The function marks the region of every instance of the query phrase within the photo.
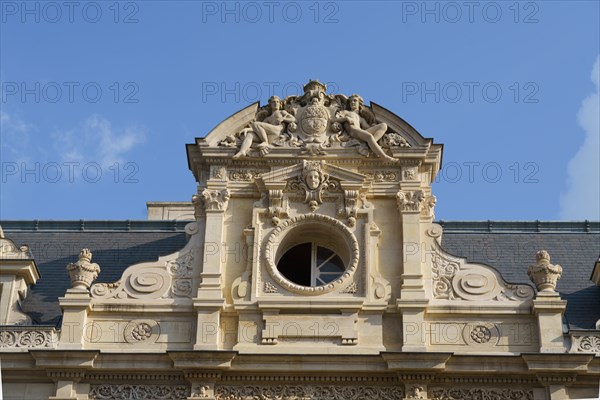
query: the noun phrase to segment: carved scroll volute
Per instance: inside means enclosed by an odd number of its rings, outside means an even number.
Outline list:
[[[359,192],[358,190],[344,190],[345,204],[345,216],[349,218],[356,217],[357,205],[358,198]]]
[[[269,215],[273,217],[273,223],[277,224],[278,219],[287,217],[287,207],[286,207],[282,189],[268,189],[269,197],[269,202],[268,211]]]

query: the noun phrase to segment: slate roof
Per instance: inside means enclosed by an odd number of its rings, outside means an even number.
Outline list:
[[[502,221],[437,221],[445,227],[441,245],[450,253],[465,257],[470,261],[488,264],[498,269],[507,281],[530,283],[526,268],[535,261],[535,251],[546,248],[552,258],[552,263],[563,266],[563,275],[557,286],[561,296],[568,301],[565,319],[571,329],[592,329],[600,316],[600,286],[596,286],[590,279],[594,265],[600,254],[600,222]],[[79,251],[86,247],[93,251],[93,261],[101,265],[102,271],[98,282],[112,282],[118,280],[126,267],[140,262],[156,260],[160,256],[179,250],[185,245],[184,221],[2,221],[1,225],[7,237],[13,240],[17,245],[28,244],[34,256],[42,278],[32,288],[22,307],[37,324],[59,324],[61,315],[58,300],[70,286],[66,273],[66,265],[77,260]]]

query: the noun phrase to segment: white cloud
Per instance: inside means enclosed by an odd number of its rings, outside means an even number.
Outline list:
[[[96,162],[104,166],[109,166],[115,163],[125,163],[124,155],[138,144],[143,142],[145,138],[144,131],[138,127],[130,127],[122,129],[115,129],[107,119],[99,115],[94,114],[81,123],[78,128],[69,130],[57,131],[52,134],[58,154],[62,157],[63,161],[78,162]]]
[[[583,144],[568,164],[567,191],[561,197],[560,219],[581,220],[585,219],[592,220],[600,220],[600,97],[599,93],[600,79],[600,56],[598,56],[592,70],[591,80],[595,85],[595,92],[584,99],[577,115],[578,124],[585,130],[585,136]]]
[[[3,160],[22,162],[28,162],[31,158],[31,134],[37,130],[35,125],[28,123],[19,116],[0,110],[0,148]]]

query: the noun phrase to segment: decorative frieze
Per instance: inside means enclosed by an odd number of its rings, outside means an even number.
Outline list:
[[[0,348],[55,348],[58,341],[56,329],[52,327],[0,327]]]
[[[346,385],[278,385],[274,386],[266,385],[221,385],[216,388],[214,397],[218,400],[236,400],[251,399],[274,400],[362,400],[366,399],[373,400],[402,400],[404,394],[402,388],[395,386],[368,386]]]
[[[598,356],[600,356],[600,332],[594,332],[589,334],[571,334],[571,344],[570,353],[594,353]]]
[[[268,169],[241,169],[229,169],[228,174],[230,181],[237,182],[253,182],[259,177],[263,174],[269,171]]]
[[[148,400],[179,400],[187,398],[190,394],[190,387],[186,385],[156,385],[134,384],[102,384],[98,385],[90,385],[89,400],[104,400],[125,399]]]
[[[516,400],[534,400],[533,390],[519,389],[474,388],[431,388],[429,391],[429,397],[433,400]]]
[[[382,182],[399,182],[399,170],[360,170],[359,172],[365,175],[372,181],[377,183]]]

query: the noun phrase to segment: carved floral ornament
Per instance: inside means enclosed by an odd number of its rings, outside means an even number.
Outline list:
[[[301,152],[313,155],[325,155],[328,149],[341,148],[356,148],[357,152],[364,156],[372,155],[390,162],[398,162],[388,154],[390,148],[407,148],[412,146],[398,133],[390,131],[386,123],[379,122],[374,114],[361,97],[355,94],[351,96],[326,94],[327,86],[317,81],[312,80],[304,86],[304,94],[300,96],[290,96],[284,99],[274,96],[270,98],[267,105],[259,109],[250,123],[240,131],[221,140],[218,145],[237,149],[234,159],[252,156],[263,157],[275,147],[300,148]]]
[[[53,328],[41,328],[33,327],[10,329],[12,327],[5,327],[0,332],[0,348],[8,347],[27,348],[54,348],[58,341],[56,330]]]

